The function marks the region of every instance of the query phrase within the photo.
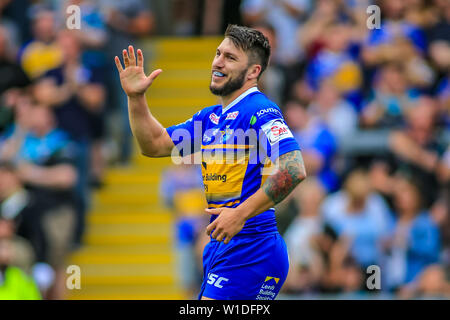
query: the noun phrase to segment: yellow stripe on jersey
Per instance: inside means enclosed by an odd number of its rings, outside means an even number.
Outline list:
[[[202,145],[202,149],[248,149],[256,147],[253,145],[243,145],[225,144],[213,144],[211,145]]]
[[[235,204],[237,204],[241,201],[240,200],[236,200],[234,201],[222,204],[208,204],[208,207],[211,208],[219,208],[228,206],[229,207]]]

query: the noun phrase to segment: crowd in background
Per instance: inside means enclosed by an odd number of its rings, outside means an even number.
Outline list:
[[[66,284],[65,257],[83,244],[86,213],[89,209],[92,190],[101,187],[105,166],[113,161],[120,165],[128,164],[132,151],[131,131],[128,122],[126,96],[122,92],[113,61],[114,55],[139,38],[151,36],[154,30],[154,17],[147,1],[101,1],[79,0],[55,1],[1,0],[0,5],[0,298],[34,298],[63,299]],[[66,23],[69,17],[66,8],[71,5],[79,5],[81,17],[81,29],[68,29]]]
[[[282,292],[282,297],[331,297],[356,298],[378,293],[391,298],[450,297],[450,217],[449,211],[450,151],[450,5],[448,1],[396,0],[369,1],[365,0],[243,0],[203,2],[203,11],[180,10],[180,19],[174,30],[180,34],[205,34],[222,32],[229,16],[235,17],[235,22],[256,28],[268,36],[272,49],[271,64],[262,76],[259,88],[279,105],[302,150],[308,177],[277,209],[278,226],[287,244],[290,257],[290,271]],[[181,274],[188,288],[200,286],[201,257],[198,253],[205,240],[197,218],[183,216],[182,211],[178,229],[179,252],[185,254],[181,264],[196,262],[197,272]],[[367,286],[373,264],[380,268],[381,290],[370,291]],[[374,4],[380,7],[379,28],[369,29],[367,7]],[[191,179],[189,186],[171,181],[169,171],[164,183],[171,185],[181,194],[202,186]],[[196,173],[196,167],[177,168],[188,175]],[[190,1],[178,1],[181,8]]]
[[[130,43],[142,38],[167,34],[180,36],[221,35],[228,23],[239,23],[259,29],[268,37],[272,48],[271,64],[261,79],[260,89],[279,105],[302,150],[308,177],[277,209],[278,226],[286,241],[291,259],[291,270],[282,292],[289,297],[335,294],[346,297],[356,297],[370,293],[366,288],[366,267],[380,265],[383,292],[399,298],[412,298],[422,296],[449,297],[450,239],[449,190],[450,168],[450,6],[447,0],[170,0],[96,0],[0,0],[0,299],[8,293],[13,298],[61,298],[65,287],[63,260],[68,253],[82,244],[86,212],[89,208],[91,189],[101,187],[104,168],[113,158],[117,163],[128,164],[132,150],[126,103],[113,63],[113,57]],[[206,239],[203,232],[208,217],[199,215],[204,205],[199,167],[178,166],[163,173],[161,191],[163,202],[177,213],[177,247],[182,285],[194,295],[201,280],[201,251]],[[82,26],[81,30],[67,30],[65,8],[72,3],[81,7]],[[381,29],[368,29],[366,8],[372,3],[381,7]],[[12,280],[22,284],[17,292],[8,290]]]

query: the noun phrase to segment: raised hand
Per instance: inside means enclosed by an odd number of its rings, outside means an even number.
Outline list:
[[[116,55],[115,60],[116,66],[119,72],[122,88],[129,97],[135,97],[144,95],[145,91],[149,88],[154,80],[162,71],[160,68],[154,71],[148,76],[145,75],[144,70],[144,59],[142,51],[138,48],[137,53],[137,62],[135,55],[133,46],[129,45],[128,51],[124,49],[122,53],[125,67],[123,69],[120,59]]]

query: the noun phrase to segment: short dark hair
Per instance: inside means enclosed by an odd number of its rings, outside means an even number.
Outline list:
[[[261,64],[261,72],[258,77],[259,78],[264,71],[268,66],[271,50],[271,48],[268,40],[260,31],[247,27],[230,24],[227,28],[225,32],[225,37],[230,39],[236,47],[246,52],[249,58],[249,64]]]

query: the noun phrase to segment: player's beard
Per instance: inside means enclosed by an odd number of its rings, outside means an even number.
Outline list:
[[[210,84],[210,90],[214,95],[224,97],[228,96],[235,91],[239,89],[244,85],[245,81],[246,74],[248,69],[244,69],[235,79],[231,78],[220,87],[212,87],[212,84]]]

